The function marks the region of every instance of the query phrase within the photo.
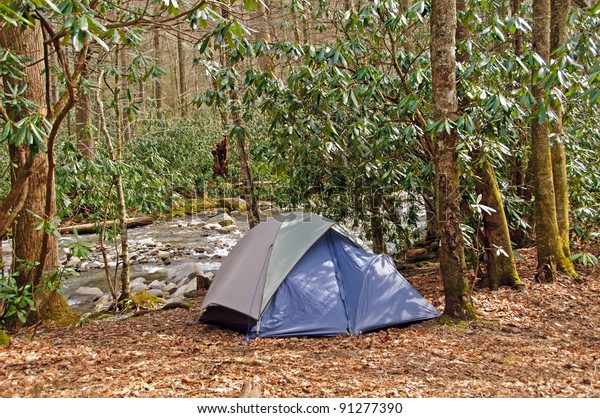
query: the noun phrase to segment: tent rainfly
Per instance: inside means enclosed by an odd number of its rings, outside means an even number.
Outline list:
[[[200,322],[218,325],[245,333],[254,337],[355,335],[366,331],[439,317],[440,313],[403,278],[389,257],[368,253],[341,227],[329,219],[311,213],[291,213],[282,220],[271,218],[252,229],[241,239],[224,260],[211,285],[203,303]]]

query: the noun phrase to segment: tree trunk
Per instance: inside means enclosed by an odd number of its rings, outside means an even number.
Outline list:
[[[464,245],[460,225],[460,213],[459,200],[460,196],[459,171],[456,149],[458,142],[458,132],[453,129],[449,133],[444,129],[435,134],[436,148],[436,170],[437,176],[436,189],[438,225],[438,232],[440,236],[440,267],[444,286],[445,302],[444,314],[452,318],[470,319],[476,316],[470,297],[468,283],[465,277]],[[432,0],[430,21],[431,45],[432,91],[434,116],[435,120],[457,119],[455,36],[456,26],[456,0]]]
[[[553,178],[559,235],[560,242],[565,256],[571,258],[569,232],[570,228],[569,221],[569,193],[566,164],[566,155],[561,136],[563,132],[563,111],[561,103],[553,104],[552,109],[556,115],[557,119],[556,125],[553,128],[554,138],[551,148],[552,166]],[[550,51],[553,52],[566,43],[567,39],[567,22],[570,6],[570,0],[551,0],[551,42]]]
[[[154,98],[156,109],[156,115],[157,119],[162,119],[162,100],[163,102],[161,80],[154,78]],[[153,42],[155,62],[154,65],[161,65],[160,42],[160,28],[157,27],[153,29]]]
[[[127,94],[129,87],[127,79],[127,71],[128,61],[125,47],[122,46],[119,48],[120,52],[120,66],[118,66],[118,71],[120,71],[121,77],[121,81],[120,86],[116,86],[120,89],[120,95],[127,104],[128,107],[130,105]],[[127,113],[125,109],[121,109],[121,126],[122,136],[124,143],[129,142],[132,136],[131,128],[131,124]]]
[[[93,138],[91,134],[92,118],[91,100],[89,93],[80,91],[78,96],[79,98],[76,108],[76,122],[77,144],[77,150],[82,157],[86,159],[92,159],[94,156],[94,147]],[[87,59],[82,74],[82,78],[87,78],[89,75],[89,63]]]
[[[27,194],[13,229],[13,271],[20,271],[16,279],[19,287],[31,282],[37,294],[35,298],[37,312],[31,314],[29,319],[34,321],[38,319],[54,321],[66,325],[77,321],[78,317],[67,304],[63,296],[55,291],[48,291],[37,271],[55,271],[58,264],[58,239],[53,233],[48,237],[46,255],[41,254],[44,238],[44,231],[35,227],[38,221],[34,214],[45,218],[49,169],[48,155],[39,151],[34,157],[27,146],[19,146],[9,145],[9,151],[13,169],[11,173],[11,185],[18,184],[23,173],[22,168],[31,163],[32,170],[27,182]],[[3,48],[28,57],[31,61],[25,70],[26,75],[25,80],[28,86],[23,96],[38,105],[38,111],[45,114],[45,86],[43,62],[42,32],[39,26],[21,31],[19,27],[7,25],[0,32],[0,44]],[[50,217],[52,218],[56,211],[54,187],[50,187]],[[22,117],[17,109],[13,109],[14,120],[18,120]],[[34,267],[34,263],[44,259],[42,268]],[[4,80],[19,84],[19,80]]]
[[[370,221],[373,250],[374,254],[385,254],[385,239],[383,218],[381,214],[382,196],[377,194],[377,191],[371,198],[371,210]]]
[[[499,188],[494,169],[488,161],[484,161],[481,165],[475,166],[476,176],[476,192],[482,196],[481,203],[493,209],[496,212],[490,213],[483,211],[484,233],[486,243],[487,271],[481,285],[491,289],[496,289],[501,286],[523,287],[517,271],[511,244],[509,231]]]
[[[251,229],[260,223],[260,212],[258,202],[255,196],[255,190],[253,182],[253,178],[250,166],[250,160],[248,152],[248,147],[247,138],[242,134],[243,130],[241,129],[236,136],[236,143],[239,156],[241,181],[244,192],[244,198],[247,203],[248,221]],[[230,97],[233,104],[232,111],[233,124],[238,128],[243,128],[243,119],[240,111],[237,107],[239,100],[236,91],[230,91]]]
[[[565,256],[560,240],[558,225],[549,134],[548,122],[540,123],[537,117],[533,117],[531,121],[532,141],[531,170],[532,168],[535,203],[534,213],[535,221],[535,228],[538,262],[537,278],[541,281],[553,281],[556,266],[565,273],[572,276],[576,274],[571,260]],[[546,63],[550,60],[550,28],[551,14],[550,0],[533,0],[533,51],[539,55]],[[534,82],[532,91],[536,101],[532,111],[533,115],[537,114],[544,99],[544,93],[542,84]]]
[[[522,287],[522,283],[519,278],[513,254],[508,225],[496,176],[492,165],[485,159],[474,166],[476,191],[482,198],[482,204],[493,209],[494,213],[483,212],[484,230],[484,236],[486,244],[487,266],[486,275],[481,283],[483,287],[495,289],[501,286]],[[470,35],[467,27],[459,22],[456,31],[457,41],[465,42],[469,40]],[[457,12],[467,13],[467,2],[463,0],[457,0]],[[459,61],[464,62],[468,61],[468,52],[465,48],[461,48],[458,57]],[[461,112],[469,106],[468,97],[462,97],[459,105]],[[482,149],[472,153],[472,161],[476,161],[481,157]]]
[[[180,34],[178,32],[177,37],[178,65],[179,75],[179,99],[181,115],[184,119],[187,115],[187,109],[186,92],[187,90],[185,66],[185,50],[183,40]]]

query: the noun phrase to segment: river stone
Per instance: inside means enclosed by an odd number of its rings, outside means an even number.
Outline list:
[[[67,266],[73,267],[77,266],[78,262],[79,264],[81,260],[77,257],[72,257],[67,260]]]
[[[170,252],[166,251],[158,251],[156,255],[159,259],[164,260],[170,258]]]
[[[194,280],[192,281],[191,281],[185,285],[183,285],[177,289],[177,290],[173,295],[174,298],[179,297],[183,297],[185,293],[194,290],[196,290],[197,285],[195,280]]]
[[[151,289],[147,290],[147,292],[152,295],[155,296],[162,298],[163,297],[163,293],[162,290],[158,289]]]
[[[178,288],[176,284],[172,283],[168,283],[164,285],[162,289],[163,292],[169,294],[173,294],[177,289]]]
[[[159,280],[155,280],[148,285],[149,289],[162,289],[165,283],[163,282],[157,281]]]
[[[111,306],[112,302],[112,297],[110,294],[106,294],[101,297],[98,300],[94,309],[95,313],[103,311],[107,309]]]
[[[76,304],[98,300],[99,298],[103,296],[103,291],[96,287],[79,287],[69,298],[69,302],[72,304]]]
[[[202,228],[206,230],[218,230],[222,229],[222,226],[220,224],[216,223],[206,223]]]
[[[239,230],[237,225],[229,225],[221,228],[222,231],[227,232],[231,232]]]
[[[91,269],[95,269],[102,268],[104,264],[99,261],[93,261],[89,263],[89,268]]]
[[[183,296],[179,296],[175,297],[175,296],[165,300],[166,304],[178,302],[180,302],[184,300]]]
[[[200,263],[195,263],[191,262],[191,263],[182,264],[174,267],[168,270],[166,282],[175,284],[179,287],[186,284],[197,277],[204,275]]]
[[[138,283],[131,285],[131,293],[134,294],[140,291],[149,289],[148,288],[148,286],[146,284],[142,283]]]
[[[222,213],[210,218],[206,221],[206,224],[218,224],[223,227],[235,224],[235,220],[229,215],[226,213]]]
[[[144,277],[139,277],[132,280],[131,279],[130,285],[140,284],[145,284],[146,280]]]
[[[219,204],[223,206],[225,208],[231,211],[233,210],[237,210],[243,212],[247,211],[247,204],[245,200],[240,198],[222,198],[220,199],[219,200]]]

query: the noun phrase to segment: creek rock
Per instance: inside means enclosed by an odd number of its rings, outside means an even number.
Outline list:
[[[68,301],[70,305],[77,304],[95,301],[102,297],[104,294],[100,288],[94,287],[80,287],[69,297]]]
[[[197,285],[195,280],[191,281],[185,285],[178,288],[177,291],[173,294],[173,298],[182,297],[184,297],[184,294],[193,290],[196,290]]]
[[[176,284],[172,283],[167,283],[162,287],[162,291],[167,294],[173,294],[178,288]]]
[[[206,223],[202,228],[206,230],[218,230],[222,229],[222,226],[218,223]]]
[[[96,305],[94,309],[94,313],[100,312],[105,310],[109,308],[111,306],[112,302],[112,297],[110,294],[106,294],[104,295],[98,299]]]
[[[168,270],[166,282],[169,283],[173,283],[179,287],[185,285],[198,276],[203,276],[204,274],[200,263],[194,263],[193,262],[176,266]]]
[[[148,287],[150,289],[162,289],[162,288],[165,284],[166,283],[156,280],[155,280],[149,284]]]
[[[150,289],[146,291],[153,296],[159,297],[162,298],[163,296],[163,291],[160,289]]]
[[[130,281],[130,285],[141,284],[145,284],[146,280],[144,277],[139,277]]]
[[[101,268],[105,265],[99,261],[93,261],[89,263],[89,268],[92,269],[96,269]]]
[[[210,218],[206,221],[206,224],[218,224],[222,227],[223,227],[236,224],[235,223],[235,221],[231,216],[224,212],[224,213],[219,214]]]
[[[221,231],[228,232],[233,232],[239,230],[238,226],[236,225],[229,225],[221,228]]]
[[[170,258],[171,255],[170,252],[166,251],[158,251],[156,255],[158,259],[164,260]]]
[[[237,211],[243,212],[247,211],[247,204],[245,200],[240,198],[220,198],[219,201],[219,205],[230,211],[238,210]]]
[[[70,267],[74,267],[78,265],[80,262],[81,261],[80,258],[76,257],[72,256],[74,257],[71,257],[67,260],[66,265]]]
[[[148,288],[148,286],[142,282],[142,283],[131,284],[131,293],[135,294],[136,293],[143,290],[147,290]]]

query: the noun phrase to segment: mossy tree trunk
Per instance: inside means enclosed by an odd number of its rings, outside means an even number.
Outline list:
[[[483,150],[478,150],[472,153],[472,158],[476,163],[474,168],[476,191],[482,198],[482,204],[491,208],[495,212],[489,213],[483,211],[484,233],[484,240],[486,244],[487,265],[486,274],[481,284],[485,287],[496,289],[501,286],[522,287],[522,283],[518,275],[512,249],[508,225],[496,176],[493,167],[483,154]],[[457,42],[466,42],[470,37],[468,28],[459,22],[456,31]],[[461,62],[467,62],[470,57],[466,48],[460,48],[457,59]],[[467,2],[463,0],[457,0],[457,12],[464,14],[467,10]],[[461,97],[459,104],[459,111],[464,111],[469,105],[467,97]]]
[[[475,168],[476,180],[476,192],[482,196],[481,203],[493,209],[493,214],[483,211],[484,233],[486,245],[487,265],[486,275],[481,284],[485,288],[496,289],[501,286],[508,286],[519,288],[523,286],[517,271],[511,243],[508,225],[503,206],[502,199],[494,169],[486,159]]]
[[[553,103],[552,108],[557,117],[557,121],[553,128],[554,139],[551,145],[552,168],[559,235],[560,242],[565,256],[570,258],[571,254],[570,249],[569,228],[569,194],[567,173],[566,166],[566,155],[561,136],[563,132],[563,111],[561,103]],[[551,40],[550,51],[554,52],[566,43],[567,39],[567,22],[570,6],[570,0],[551,0]]]
[[[458,143],[458,134],[456,130],[443,129],[435,134],[436,152],[436,171],[437,175],[436,188],[438,231],[440,239],[440,267],[444,285],[445,303],[444,314],[452,318],[468,319],[476,316],[471,300],[468,283],[465,276],[466,271],[463,240],[460,224],[461,213],[459,204],[460,192],[458,157],[456,151]],[[435,120],[456,120],[457,113],[455,35],[457,21],[456,10],[456,0],[432,0],[430,24],[431,42],[432,92],[434,116]]]
[[[55,271],[58,265],[58,239],[53,233],[49,235],[44,246],[44,231],[36,227],[38,220],[34,215],[53,218],[56,212],[56,203],[54,187],[47,188],[49,176],[49,163],[48,154],[42,152],[32,155],[28,146],[19,146],[9,145],[9,153],[12,164],[11,181],[13,185],[19,183],[25,166],[29,165],[33,168],[27,180],[27,194],[19,211],[18,217],[13,227],[13,270],[21,269],[16,279],[20,287],[31,282],[37,294],[35,298],[37,311],[30,314],[29,320],[49,320],[61,323],[71,323],[77,320],[77,316],[68,305],[63,296],[55,291],[48,291],[43,285],[40,272]],[[25,69],[25,77],[23,81],[4,78],[4,81],[18,84],[25,82],[28,86],[23,95],[27,99],[36,104],[40,113],[44,114],[45,94],[43,43],[42,31],[39,26],[22,30],[18,27],[7,25],[0,30],[0,46],[5,49],[32,59]],[[13,113],[13,119],[19,121],[22,117],[19,109],[6,109]],[[43,260],[43,265],[33,267],[39,260]],[[48,197],[50,213],[46,213]],[[32,268],[22,268],[27,264]],[[41,254],[45,247],[45,254]],[[50,195],[46,194],[49,188]]]
[[[534,116],[531,121],[532,152],[530,161],[532,173],[535,202],[534,214],[538,264],[537,278],[541,281],[553,281],[556,268],[569,275],[576,275],[572,262],[565,254],[560,240],[557,213],[549,132],[549,126],[547,122],[540,123],[538,116]],[[533,0],[533,49],[545,62],[549,62],[550,54],[551,0]],[[534,115],[538,114],[545,101],[543,88],[540,82],[533,82],[533,94],[537,102],[532,110]]]

